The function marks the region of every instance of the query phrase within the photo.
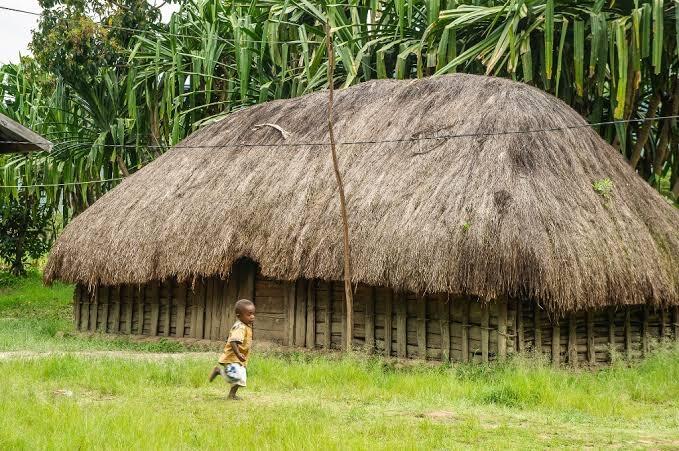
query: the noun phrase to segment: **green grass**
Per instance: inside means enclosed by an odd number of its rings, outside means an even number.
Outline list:
[[[153,353],[110,356],[95,352],[102,349],[149,351],[147,344],[70,336],[69,286],[41,287],[36,273],[28,279],[0,288],[1,349],[28,351],[27,358],[0,357],[0,449],[87,449],[91,448],[194,449],[222,449],[231,447],[259,449],[426,449],[584,447],[671,448],[679,447],[679,349],[675,346],[662,346],[648,359],[632,365],[622,363],[596,372],[556,370],[539,361],[519,357],[497,365],[408,365],[367,356],[295,352],[254,354],[249,370],[248,387],[241,392],[246,402],[226,402],[227,387],[220,379],[210,384],[205,379],[217,356],[176,353],[165,357]],[[6,328],[7,317],[21,334],[12,341],[11,328]],[[63,354],[34,354],[45,350],[64,350]],[[84,355],[70,351],[95,351]]]

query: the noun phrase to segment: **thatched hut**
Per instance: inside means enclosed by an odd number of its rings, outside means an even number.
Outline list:
[[[550,355],[554,362],[605,362],[611,349],[636,355],[646,351],[653,337],[678,337],[679,273],[679,211],[663,200],[573,109],[543,91],[507,80],[463,74],[412,81],[371,81],[336,93],[335,126],[348,201],[355,299],[354,344],[393,356],[489,360],[529,348]],[[288,100],[276,101],[246,108],[198,131],[97,201],[67,227],[53,249],[44,275],[47,282],[57,279],[77,283],[74,320],[80,329],[120,333],[222,339],[233,318],[231,308],[237,297],[253,298],[257,306],[256,338],[305,347],[339,347],[344,334],[341,222],[329,151],[326,118],[327,94],[322,92]]]

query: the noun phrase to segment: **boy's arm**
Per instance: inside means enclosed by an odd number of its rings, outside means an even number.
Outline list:
[[[231,346],[231,347],[234,353],[241,362],[245,362],[245,358],[239,350],[238,347],[239,342],[233,341],[230,342]]]

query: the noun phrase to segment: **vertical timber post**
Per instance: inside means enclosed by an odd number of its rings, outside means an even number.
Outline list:
[[[113,291],[115,296],[115,300],[113,312],[113,332],[116,333],[120,332],[120,318],[122,298],[122,294],[123,294],[121,285],[116,285]]]
[[[74,315],[74,330],[80,330],[81,311],[82,295],[83,288],[81,284],[77,284],[74,291],[73,307]]]
[[[439,312],[441,335],[441,353],[442,359],[445,363],[450,360],[450,320],[450,302],[449,298],[444,299],[442,296],[439,296],[440,314]]]
[[[561,339],[560,326],[557,320],[552,326],[552,363],[554,367],[560,366],[560,354],[561,350],[560,343]]]
[[[427,329],[426,331],[427,300],[426,296],[422,295],[417,297],[417,333],[418,355],[420,359],[426,360],[427,356]]]
[[[87,300],[87,310],[85,313],[85,323],[84,328],[87,330],[96,330],[96,321],[93,326],[93,319],[96,319],[95,310],[98,306],[97,304],[98,286],[95,286],[93,290],[86,292],[87,295],[85,299]]]
[[[177,310],[176,323],[176,336],[181,338],[184,337],[185,331],[185,318],[186,310],[187,288],[186,283],[178,283],[176,287]]]
[[[406,297],[404,293],[398,292],[396,297],[397,301],[397,355],[399,358],[403,358],[407,357],[407,322]]]
[[[370,292],[368,298],[366,299],[365,316],[365,346],[369,352],[373,352],[375,348],[375,313],[376,291],[376,287],[370,287]]]
[[[462,362],[469,362],[469,332],[470,324],[469,320],[470,312],[470,302],[468,298],[461,299],[462,307],[462,314],[461,337],[461,342]]]
[[[659,312],[659,340],[662,341],[665,339],[666,335],[666,313],[667,313],[666,309],[662,308]]]
[[[135,297],[137,301],[137,308],[138,312],[137,319],[138,317],[137,326],[137,334],[142,336],[145,316],[144,314],[145,308],[144,310],[145,304],[145,290],[143,285],[136,287],[136,292]]]
[[[235,303],[239,298],[239,294],[238,277],[232,272],[225,284],[224,293],[225,315],[226,318],[225,323],[225,329],[222,333],[222,337],[228,336],[230,329],[235,322],[236,319],[235,314]],[[285,294],[283,295],[287,296],[287,285],[284,285]]]
[[[343,226],[344,273],[344,278],[346,311],[346,340],[345,345],[347,350],[351,350],[353,338],[353,296],[351,284],[351,257],[349,233],[348,218],[344,188],[339,168],[334,135],[334,121],[333,114],[334,92],[334,67],[335,63],[332,32],[329,23],[326,22],[325,26],[328,61],[327,69],[328,75],[328,128],[333,166],[339,193],[340,210]]]
[[[387,296],[385,301],[384,332],[384,355],[387,357],[391,356],[392,342],[392,323],[393,311],[394,293],[392,289],[388,289]]]
[[[212,318],[215,308],[215,278],[214,276],[207,279],[205,294],[205,307],[203,335],[203,339],[211,339],[213,333]]]
[[[197,284],[197,291],[196,296],[197,306],[195,311],[196,313],[196,333],[195,338],[202,339],[204,334],[205,320],[204,322],[205,310],[205,305],[206,291],[207,285],[205,279],[200,279]]]
[[[568,362],[570,366],[575,367],[578,365],[577,335],[577,317],[575,312],[571,312],[569,316],[569,322],[568,345]]]
[[[221,340],[224,338],[222,334],[223,324],[227,322],[222,318],[225,288],[225,282],[221,277],[215,276],[213,279],[212,300],[210,312],[211,320],[211,324],[210,335],[212,340]],[[168,305],[172,306],[172,296],[170,291],[170,295]]]
[[[534,351],[539,354],[542,353],[542,312],[540,306],[535,302],[534,309]]]
[[[642,342],[642,356],[647,356],[649,351],[649,310],[648,306],[643,306],[642,311],[642,324],[641,328]]]
[[[498,305],[498,338],[497,336],[498,344],[498,359],[504,359],[507,354],[507,309],[508,311],[507,303],[507,299],[504,297],[500,297]]]
[[[158,333],[159,313],[159,289],[160,281],[152,281],[151,284],[151,300],[150,298],[152,308],[151,309],[151,316],[150,335],[155,337]]]
[[[164,283],[167,288],[167,296],[166,303],[167,301],[167,306],[165,310],[165,315],[163,318],[163,330],[164,336],[169,337],[170,335],[171,324],[172,304],[172,299],[173,295],[172,290],[172,279],[167,279]]]
[[[296,284],[296,307],[295,330],[295,340],[294,342],[295,346],[302,347],[306,346],[305,340],[306,338],[306,327],[307,305],[307,281],[304,279],[299,279]]]
[[[632,355],[632,341],[631,318],[631,309],[628,305],[625,309],[625,347],[626,355],[627,359],[631,359]]]
[[[316,299],[317,301],[316,292],[316,281],[312,279],[307,282],[307,307],[306,330],[306,346],[311,349],[316,348]]]
[[[127,307],[125,311],[126,315],[125,314],[126,321],[125,330],[126,334],[131,335],[132,333],[132,326],[134,303],[134,287],[131,285],[125,285],[124,289],[125,291],[125,298],[127,301]]]
[[[589,365],[596,365],[595,335],[594,322],[594,312],[591,310],[586,310],[586,323],[587,345],[587,358]]]
[[[517,352],[523,352],[525,344],[524,333],[524,324],[522,303],[521,299],[517,297],[516,304],[516,343],[515,348]]]
[[[293,346],[295,337],[296,299],[296,286],[295,282],[286,282],[284,286],[287,309],[287,321],[286,346]]]
[[[101,330],[104,334],[108,332],[108,324],[109,308],[111,300],[113,288],[109,286],[106,286],[104,294],[102,308],[102,321]]]
[[[347,341],[347,312],[346,293],[345,289],[344,296],[344,302],[341,303],[341,316],[340,320],[341,324],[341,341],[340,348],[344,350],[349,350],[346,345]]]
[[[328,282],[327,285],[328,292],[327,301],[324,320],[325,329],[324,342],[324,349],[330,349],[332,341],[332,316],[334,297],[334,287],[333,282]]]
[[[608,340],[610,359],[611,363],[613,360],[613,355],[616,350],[616,340],[615,333],[616,335],[615,322],[616,316],[614,307],[609,307],[607,311],[608,325]]]
[[[489,339],[490,335],[489,320],[489,314],[490,306],[486,301],[481,304],[481,348],[482,360],[484,363],[489,361]]]

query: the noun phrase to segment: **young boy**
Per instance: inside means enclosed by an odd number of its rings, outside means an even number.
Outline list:
[[[236,395],[238,388],[246,386],[246,380],[247,376],[246,371],[247,362],[252,341],[252,328],[255,317],[255,307],[252,301],[245,299],[241,299],[236,302],[235,307],[235,312],[238,319],[232,327],[230,331],[224,351],[218,361],[219,365],[214,367],[209,377],[210,383],[215,379],[217,375],[221,374],[232,386],[227,399],[236,400],[241,400]]]

